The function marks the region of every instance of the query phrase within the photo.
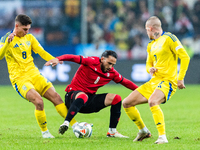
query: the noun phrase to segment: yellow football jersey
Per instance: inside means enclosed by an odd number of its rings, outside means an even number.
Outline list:
[[[32,34],[28,34],[23,37],[19,37],[15,36],[12,42],[8,43],[7,39],[11,32],[8,32],[6,35],[1,38],[0,45],[0,59],[3,59],[4,55],[7,62],[7,64],[10,80],[13,85],[18,78],[22,78],[27,76],[31,76],[31,74],[39,74],[39,72],[38,68],[35,67],[33,60],[32,54],[32,50],[36,53],[38,53],[44,60],[48,61],[54,58],[54,57],[44,50],[43,48],[37,40]]]
[[[175,85],[177,85],[177,80],[183,80],[185,76],[189,63],[190,59],[187,53],[180,42],[175,35],[172,34],[168,32],[163,32],[163,33],[158,39],[154,40],[153,40],[148,44],[147,49],[148,57],[147,55],[146,67],[148,74],[151,67],[155,67],[158,71],[154,73],[153,78],[156,77],[160,78],[165,79],[172,82]],[[180,69],[178,77],[177,76],[177,68],[178,58],[180,58],[181,62]]]

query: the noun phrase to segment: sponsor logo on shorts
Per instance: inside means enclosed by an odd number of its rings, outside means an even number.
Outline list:
[[[24,85],[23,84],[22,88],[25,92],[27,89],[28,88]]]

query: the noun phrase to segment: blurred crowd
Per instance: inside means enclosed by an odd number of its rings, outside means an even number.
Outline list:
[[[87,12],[88,30],[88,43],[97,43],[95,44],[105,43],[116,44],[116,49],[121,59],[146,59],[146,47],[149,41],[145,29],[145,22],[151,15],[148,10],[149,8],[148,4],[148,0],[132,0],[127,1],[111,0],[105,1],[103,2],[99,0],[96,1],[88,0]],[[178,37],[191,57],[200,58],[200,27],[199,29],[200,21],[200,0],[193,1],[192,7],[189,8],[188,1],[180,0],[154,0],[154,14],[160,18],[162,22],[162,26],[164,31],[173,33]]]
[[[191,58],[200,58],[200,0],[122,0],[87,0],[88,4],[86,9],[87,15],[87,43],[96,45],[97,50],[100,45],[107,44],[114,45],[120,59],[146,59],[146,47],[149,41],[144,27],[147,19],[152,15],[148,10],[153,6],[154,14],[160,18],[162,22],[162,26],[164,31],[173,33],[177,36],[184,46]],[[43,44],[51,46],[52,45],[76,45],[80,43],[81,21],[81,0],[25,0],[10,2],[1,0],[0,13],[0,36],[3,31],[10,30],[13,26],[12,22],[17,13],[25,13],[33,19],[32,30],[40,41]],[[149,1],[154,1],[154,5],[148,5]],[[12,13],[8,13],[12,7],[14,11]],[[6,9],[9,4],[10,9]]]

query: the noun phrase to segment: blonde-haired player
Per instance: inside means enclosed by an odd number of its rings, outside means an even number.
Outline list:
[[[190,59],[187,53],[180,42],[175,35],[168,32],[163,32],[161,25],[161,22],[158,17],[152,15],[146,22],[145,29],[146,27],[147,34],[151,41],[147,47],[148,56],[146,62],[146,66],[147,72],[151,74],[152,78],[147,82],[139,87],[123,100],[123,106],[126,112],[130,119],[134,121],[140,131],[134,141],[141,141],[145,138],[151,137],[151,134],[145,125],[141,117],[139,112],[135,106],[139,104],[148,103],[150,107],[151,113],[152,111],[154,121],[158,130],[159,136],[155,143],[158,144],[169,143],[166,137],[165,128],[164,116],[162,111],[159,105],[168,101],[175,92],[177,88],[181,89],[185,88],[184,82],[184,78],[189,64]],[[178,57],[181,61],[180,70],[178,76],[177,75],[178,69],[177,71]]]
[[[23,14],[21,14],[15,17],[15,26],[13,31],[9,32],[1,38],[0,45],[0,60],[5,56],[7,63],[9,75],[10,80],[13,87],[18,93],[22,97],[33,103],[35,106],[35,116],[40,128],[41,128],[43,138],[55,138],[51,134],[47,128],[47,123],[42,96],[44,97],[53,103],[58,113],[64,118],[66,117],[67,113],[67,109],[60,96],[55,90],[51,82],[47,81],[47,79],[42,76],[39,71],[35,66],[33,60],[32,54],[32,50],[40,55],[44,60],[48,61],[54,58],[53,56],[46,52],[40,44],[33,35],[28,33],[32,23],[31,18]],[[77,122],[73,119],[70,124],[72,125]]]

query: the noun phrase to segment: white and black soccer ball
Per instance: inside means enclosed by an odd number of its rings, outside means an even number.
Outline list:
[[[85,122],[80,122],[82,123],[78,123],[74,128],[73,131],[76,137],[79,138],[90,137],[92,134],[92,126],[89,124]]]

